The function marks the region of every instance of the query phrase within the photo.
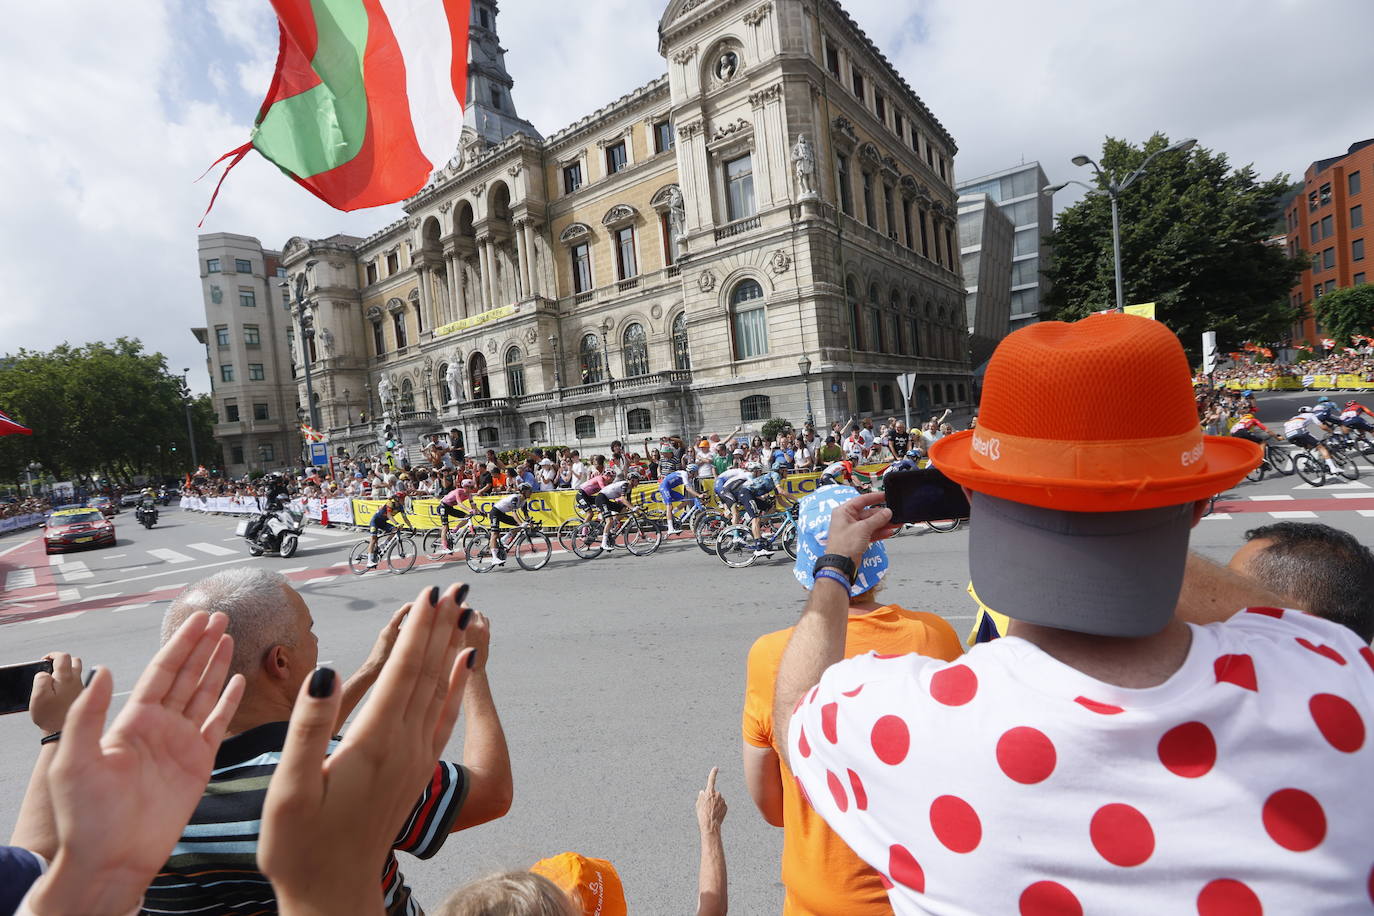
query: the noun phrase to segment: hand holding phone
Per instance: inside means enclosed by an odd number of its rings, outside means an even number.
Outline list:
[[[0,667],[0,715],[28,711],[35,676],[40,672],[52,674],[54,662],[50,659],[43,659],[39,661]]]
[[[937,520],[970,518],[970,506],[961,486],[933,466],[922,469],[890,472],[883,480],[883,490],[888,508],[893,512],[892,524],[909,524]]]

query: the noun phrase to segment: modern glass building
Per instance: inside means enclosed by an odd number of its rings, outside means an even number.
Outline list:
[[[958,183],[956,189],[960,195],[986,194],[1010,220],[1014,228],[1011,291],[1011,330],[1037,321],[1049,287],[1049,280],[1039,273],[1047,262],[1049,250],[1044,238],[1053,228],[1053,201],[1040,192],[1050,183],[1038,162],[1034,161]]]

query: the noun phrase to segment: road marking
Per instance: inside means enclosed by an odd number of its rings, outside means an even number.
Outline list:
[[[31,541],[24,540],[0,551],[0,556],[6,555],[9,553],[29,545]]]
[[[236,535],[226,538],[222,539],[225,541],[237,541],[243,539]]]
[[[1254,495],[1248,498],[1253,501],[1290,501],[1295,499],[1294,495],[1282,494],[1280,495]]]
[[[174,590],[179,591],[186,588],[189,583],[180,583],[168,586],[162,586],[155,590],[156,591]]]
[[[305,571],[311,567],[305,566],[307,567],[302,567],[286,569],[278,571],[283,575],[287,575],[295,573]]]
[[[1227,520],[1232,518],[1231,514],[1227,513],[1213,513],[1203,517],[1204,520],[1210,519],[1223,520]]]
[[[143,570],[149,567],[145,565],[141,565],[139,566],[134,566],[125,568],[124,572]]]
[[[149,549],[149,554],[168,563],[177,564],[175,563],[193,562],[193,558],[179,552],[165,548]]]
[[[1298,510],[1294,511],[1275,511],[1267,513],[1272,517],[1288,519],[1305,518],[1317,518],[1318,516],[1316,512],[1305,510]]]
[[[51,566],[61,566],[65,563],[66,557],[60,554],[57,554],[49,556],[48,561]]]
[[[185,545],[188,547],[211,555],[220,556],[233,555],[238,552],[218,545],[201,542]]]
[[[336,575],[332,575],[328,576],[324,576],[311,579],[303,583],[305,585],[309,585],[320,584],[332,581],[339,577]]]
[[[128,604],[112,609],[112,612],[116,613],[145,608],[146,608],[152,605],[149,603],[139,603],[135,604]]]
[[[1294,490],[1325,490],[1342,489],[1346,490],[1357,489],[1371,489],[1368,484],[1355,481],[1346,481],[1344,482],[1329,482],[1317,487],[1304,483],[1293,487]]]
[[[124,554],[116,554],[114,555],[103,555],[103,559],[115,559],[124,558],[128,555]]]
[[[65,589],[59,589],[57,593],[57,600],[64,603],[80,601],[80,590],[77,588],[67,588]]]
[[[93,578],[94,574],[83,561],[73,561],[63,566],[61,570],[64,580],[68,582]]]
[[[5,590],[16,590],[34,587],[36,583],[36,576],[33,568],[24,568],[9,572],[5,580]]]
[[[125,584],[132,582],[172,575],[179,575],[206,569],[209,569],[242,562],[239,558],[213,563],[209,563],[191,567],[180,567],[174,570],[167,570],[142,576],[125,578],[121,579],[119,584]]]
[[[313,526],[310,530],[312,536],[316,535],[325,537],[338,538],[347,538],[354,537],[356,532],[331,529],[327,529],[317,526]]]
[[[83,610],[68,613],[51,615],[34,619],[26,622],[34,624],[49,623],[61,620],[72,620],[86,613],[87,612]]]
[[[1336,493],[1332,495],[1336,499],[1374,499],[1374,494],[1354,493]]]
[[[1374,510],[1366,509],[1357,510],[1358,514],[1364,517],[1374,517]]]

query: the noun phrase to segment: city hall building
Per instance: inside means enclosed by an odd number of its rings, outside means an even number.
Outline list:
[[[366,238],[289,239],[279,256],[291,289],[290,364],[278,376],[306,412],[305,359],[319,417],[333,448],[372,454],[387,417],[408,444],[427,432],[461,428],[470,451],[557,443],[599,450],[616,438],[638,451],[645,437],[757,429],[772,416],[800,422],[904,414],[898,375],[915,372],[911,418],[971,407],[971,385],[953,170],[956,141],[835,0],[671,0],[661,19],[658,39],[669,72],[546,138],[517,113],[491,0],[473,0],[467,111],[459,149],[423,189],[404,203],[405,217]],[[233,309],[233,295],[212,306],[207,292],[207,327],[235,325],[217,312]],[[224,375],[210,352],[212,380]]]

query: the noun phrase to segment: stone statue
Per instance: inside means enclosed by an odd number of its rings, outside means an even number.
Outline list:
[[[325,358],[331,358],[334,353],[334,336],[332,332],[329,328],[324,328],[319,331],[319,337],[322,351]]]
[[[456,359],[449,363],[446,372],[446,379],[450,393],[450,404],[458,404],[461,398],[462,371]]]
[[[391,409],[394,396],[394,389],[392,383],[386,375],[382,375],[379,380],[378,385],[378,394],[384,414],[389,413]]]
[[[723,82],[726,82],[733,78],[738,69],[738,56],[732,51],[726,51],[719,56],[715,70],[717,78]]]
[[[670,238],[673,246],[674,260],[681,257],[684,253],[686,230],[686,221],[685,200],[679,188],[675,186],[669,190],[669,218]]]
[[[800,199],[816,198],[817,194],[815,186],[816,165],[814,152],[806,134],[800,134],[792,152],[792,160]]]

